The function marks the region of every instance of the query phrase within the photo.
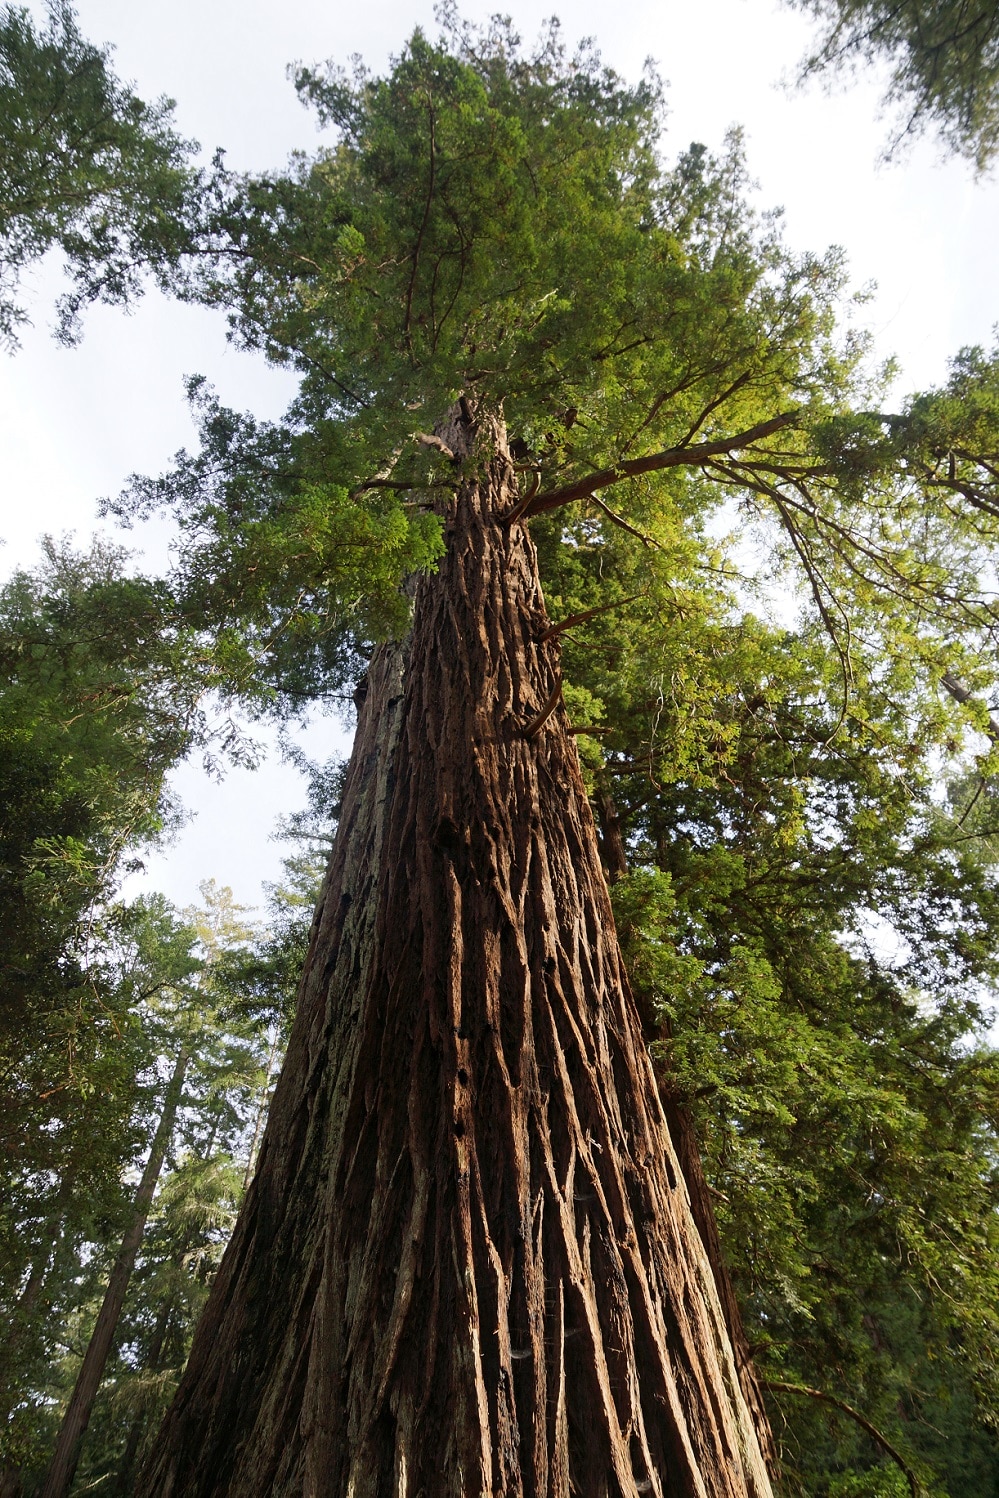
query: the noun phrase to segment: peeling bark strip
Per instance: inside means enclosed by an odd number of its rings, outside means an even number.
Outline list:
[[[560,669],[558,640],[539,641],[547,626],[532,545],[522,528],[498,523],[513,501],[513,471],[499,425],[483,422],[477,435],[458,417],[442,437],[474,469],[447,513],[447,553],[438,574],[420,581],[407,645],[382,648],[372,662],[330,871],[316,920],[294,1033],[246,1206],[216,1282],[181,1388],[137,1492],[148,1498],[471,1498],[491,1494],[632,1498],[641,1493],[709,1498],[768,1498],[770,1487],[740,1385],[712,1277],[669,1137],[621,960],[575,746],[560,706],[534,738],[523,733],[549,700]]]

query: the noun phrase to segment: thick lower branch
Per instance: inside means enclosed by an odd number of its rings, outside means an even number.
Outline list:
[[[783,413],[733,436],[695,444],[687,444],[635,459],[627,459],[562,487],[538,493],[522,512],[526,519],[590,496],[596,492],[630,477],[636,477],[674,467],[698,466],[712,458],[732,453],[758,442],[793,424],[799,418],[797,410]]]

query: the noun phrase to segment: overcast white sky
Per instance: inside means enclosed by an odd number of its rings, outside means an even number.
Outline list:
[[[779,87],[805,51],[811,28],[800,16],[764,0],[576,1],[560,11],[567,39],[595,36],[607,63],[633,77],[651,54],[669,84],[668,153],[699,139],[717,149],[730,125],[743,125],[760,207],[784,207],[787,240],[799,248],[846,247],[855,286],[877,282],[877,296],[862,312],[882,354],[900,358],[902,392],[940,381],[948,359],[963,343],[990,343],[999,312],[994,246],[999,242],[999,190],[993,181],[975,182],[963,163],[943,160],[935,142],[926,140],[893,164],[878,165],[888,126],[877,116],[878,80],[869,74],[828,94],[813,85],[805,94]],[[31,284],[33,320],[20,353],[0,363],[1,572],[35,561],[39,534],[72,530],[82,542],[96,527],[95,500],[120,488],[130,471],[159,472],[193,433],[181,393],[184,374],[206,373],[227,403],[277,416],[290,393],[289,377],[227,347],[222,319],[148,294],[131,316],[99,307],[86,314],[86,336],[78,350],[61,350],[48,334],[59,276],[46,265]],[[221,145],[236,168],[278,167],[293,148],[314,146],[316,130],[284,76],[287,63],[360,54],[377,69],[418,24],[434,32],[432,4],[377,0],[353,6],[290,0],[76,0],[82,30],[91,41],[116,45],[115,68],[146,99],[166,94],[177,100],[177,126],[210,152]],[[268,840],[278,814],[295,809],[304,797],[298,774],[272,758],[266,771],[231,773],[220,787],[187,766],[177,785],[194,816],[167,857],[150,860],[149,881],[182,904],[195,897],[200,878],[216,877],[250,905],[260,899],[260,880],[273,877],[282,851]],[[530,36],[553,6],[518,0],[500,7]],[[326,719],[308,735],[313,753],[347,746],[342,730]],[[461,12],[470,19],[484,19],[497,5],[466,0]]]

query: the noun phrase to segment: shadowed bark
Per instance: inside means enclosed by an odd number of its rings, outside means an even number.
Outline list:
[[[539,640],[547,626],[532,543],[522,526],[499,523],[517,497],[501,426],[456,415],[440,435],[468,473],[445,515],[447,552],[438,573],[417,584],[411,633],[404,645],[383,647],[372,660],[329,873],[317,915],[292,1038],[248,1198],[216,1282],[180,1390],[137,1491],[146,1498],[376,1498],[459,1498],[482,1494],[769,1498],[768,1478],[622,966],[589,806],[563,708],[551,706],[560,675],[558,639]]]

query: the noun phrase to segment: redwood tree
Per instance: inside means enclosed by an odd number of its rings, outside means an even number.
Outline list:
[[[859,671],[860,642],[840,638],[849,605],[868,612],[886,680],[915,659],[932,683],[992,637],[993,617],[974,591],[970,526],[990,505],[991,467],[977,464],[984,424],[965,434],[946,401],[889,417],[852,413],[858,348],[832,341],[839,262],[793,258],[745,206],[738,143],[720,163],[695,146],[670,170],[658,159],[659,93],[653,77],[630,89],[588,53],[567,57],[554,31],[528,56],[505,28],[475,34],[451,21],[437,46],[417,32],[385,79],[303,71],[298,84],[337,133],[332,146],[280,177],[220,183],[212,267],[190,293],[230,307],[236,337],[301,371],[300,393],[284,425],[262,426],[226,410],[196,384],[204,447],[164,479],[138,482],[123,508],[175,507],[183,529],[174,591],[188,618],[212,618],[232,682],[287,702],[345,688],[359,668],[357,737],[340,804],[339,833],[312,933],[295,1026],[252,1185],[162,1435],[136,1489],[145,1495],[577,1493],[768,1494],[770,1443],[683,1110],[663,1113],[617,944],[575,733],[591,701],[562,680],[559,639],[567,623],[632,604],[666,624],[685,618],[695,577],[719,571],[702,522],[729,493],[775,520],[841,656],[845,694]],[[645,561],[633,593],[597,568],[603,594],[567,621],[546,615],[532,525],[564,559],[621,534]],[[948,538],[921,549],[911,519],[939,489]]]

